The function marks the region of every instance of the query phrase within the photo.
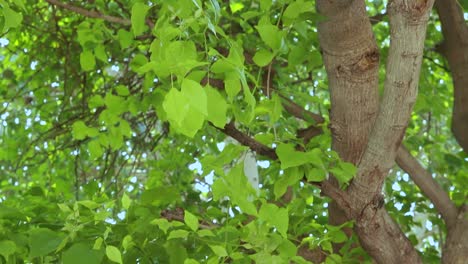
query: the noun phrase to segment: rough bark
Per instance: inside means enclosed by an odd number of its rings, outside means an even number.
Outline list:
[[[348,189],[353,205],[361,212],[357,219],[356,231],[365,249],[380,263],[421,263],[420,257],[410,242],[392,222],[388,220],[384,210],[378,208],[378,204],[381,199],[381,190],[384,180],[394,163],[397,151],[400,145],[411,114],[413,104],[416,100],[427,22],[434,1],[416,1],[396,0],[389,2],[387,9],[390,21],[390,46],[386,69],[386,77],[384,85],[384,93],[375,124],[371,132],[367,148],[359,165],[357,174]],[[385,236],[389,240],[384,239],[376,240],[376,236]],[[380,251],[386,249],[380,254],[371,254]]]
[[[348,189],[352,207],[345,211],[348,217],[356,220],[355,230],[359,237],[362,245],[371,256],[379,263],[421,263],[417,252],[383,207],[383,198],[381,192],[383,182],[393,164],[407,125],[416,96],[427,22],[433,1],[415,1],[411,3],[403,0],[389,2],[388,7],[391,31],[391,44],[388,61],[384,96],[374,125],[374,118],[378,110],[377,85],[378,54],[369,21],[366,16],[364,1],[317,1],[317,9],[328,19],[319,26],[319,34],[324,60],[328,75],[332,106],[330,116],[333,141],[333,148],[340,154],[341,158],[359,165],[357,175]],[[347,205],[338,203],[342,210]]]
[[[454,87],[454,100],[452,122],[452,131],[456,139],[465,152],[468,153],[468,54],[468,27],[465,22],[463,15],[463,11],[458,2],[454,0],[437,0],[435,5],[442,25],[442,31],[444,40],[439,49],[443,55],[447,58],[452,75]],[[442,259],[443,263],[465,263],[468,258],[468,220],[467,205],[465,204],[460,211],[454,223],[446,221],[447,227],[447,239],[444,247]]]
[[[368,136],[378,110],[378,81],[379,55],[377,46],[373,35],[372,28],[366,13],[364,1],[325,1],[321,0],[316,2],[318,11],[327,18],[325,22],[320,23],[318,29],[322,55],[328,76],[331,100],[330,125],[333,139],[331,148],[336,151],[343,160],[354,164],[358,163],[364,151]],[[339,225],[349,220],[333,200],[329,207],[330,223],[334,225]],[[337,185],[336,179],[330,178],[331,183]],[[351,235],[351,230],[345,230],[346,234]],[[335,246],[335,251],[340,248]]]
[[[445,246],[444,247],[442,255],[442,262],[448,264],[462,264],[467,262],[468,258],[468,237],[467,233],[468,227],[468,206],[466,205],[461,208],[455,223],[452,227],[448,228],[448,233]]]
[[[456,139],[465,152],[468,153],[468,64],[468,27],[464,20],[463,11],[459,3],[455,0],[438,0],[435,5],[442,25],[442,29],[444,40],[439,49],[446,58],[447,58],[452,75],[454,86],[454,100],[452,122],[452,130]]]

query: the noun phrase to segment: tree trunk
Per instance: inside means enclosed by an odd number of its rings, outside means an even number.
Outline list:
[[[389,3],[388,7],[391,31],[391,45],[388,58],[384,97],[378,109],[378,54],[370,23],[366,14],[364,1],[317,1],[317,10],[326,17],[326,21],[322,22],[319,27],[320,44],[323,50],[324,63],[328,74],[332,106],[330,116],[333,141],[332,147],[340,154],[341,158],[358,165],[358,172],[347,191],[351,202],[336,205],[345,212],[347,217],[356,220],[355,230],[364,249],[379,263],[422,263],[417,251],[384,209],[381,188],[390,168],[394,165],[394,161],[412,111],[412,107],[416,99],[427,22],[433,1],[416,1],[409,3],[404,0],[396,0]]]

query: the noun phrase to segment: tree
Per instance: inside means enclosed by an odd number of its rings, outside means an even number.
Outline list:
[[[324,263],[435,263],[463,263],[468,257],[468,162],[468,49],[467,2],[432,0],[353,1],[300,0],[256,1],[179,0],[157,1],[118,0],[68,1],[51,0],[41,1],[0,1],[1,51],[1,150],[0,254],[3,263]]]

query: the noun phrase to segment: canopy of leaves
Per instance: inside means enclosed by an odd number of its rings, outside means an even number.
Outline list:
[[[293,103],[303,111],[320,114],[327,120],[330,106],[326,74],[321,58],[316,27],[322,17],[317,14],[313,1],[187,0],[152,1],[122,0],[64,1],[0,0],[0,145],[0,257],[2,263],[32,262],[37,263],[221,263],[228,261],[235,263],[309,263],[302,252],[320,248],[329,263],[340,263],[356,257],[368,258],[361,248],[348,249],[357,238],[348,239],[339,226],[328,225],[327,208],[330,200],[320,195],[320,190],[305,181],[320,182],[333,172],[344,188],[355,172],[355,167],[340,160],[330,148],[331,140],[326,121],[322,125],[324,132],[305,144],[296,131],[318,123],[311,114],[298,118],[285,108]],[[456,144],[449,130],[453,90],[446,64],[440,54],[430,51],[441,39],[441,27],[434,14],[429,24],[419,95],[405,141],[457,204],[467,197],[468,168],[467,157]],[[387,209],[428,261],[440,259],[444,225],[435,210],[405,173],[396,168],[391,173],[384,188]],[[252,181],[247,171],[249,139],[276,151],[257,153],[258,179]],[[385,60],[389,42],[389,28],[385,18],[373,27],[382,54],[381,73],[383,81]],[[368,2],[369,17],[384,12],[384,2],[377,0]],[[333,252],[332,242],[346,244],[341,252]],[[250,138],[235,137],[241,134]]]

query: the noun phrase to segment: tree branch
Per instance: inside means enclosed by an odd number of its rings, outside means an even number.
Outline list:
[[[225,134],[230,136],[235,139],[244,146],[248,146],[252,150],[256,152],[261,155],[267,156],[273,160],[277,160],[278,158],[277,154],[276,154],[275,150],[255,140],[249,136],[245,134],[236,128],[234,123],[232,120],[230,123],[226,124],[224,128],[219,128],[215,126],[214,127],[221,131]]]
[[[131,25],[131,21],[127,19],[122,18],[103,14],[95,11],[91,11],[83,8],[68,4],[60,2],[59,0],[46,0],[47,2],[51,4],[71,11],[82,15],[86,17],[93,18],[102,19],[109,22],[114,23],[116,23],[124,25]]]
[[[450,199],[448,195],[434,179],[428,171],[422,167],[420,163],[409,152],[402,144],[398,151],[396,161],[400,168],[409,174],[412,179],[421,190],[431,201],[435,207],[441,214],[448,228],[455,223],[457,215],[457,209],[454,203]]]

